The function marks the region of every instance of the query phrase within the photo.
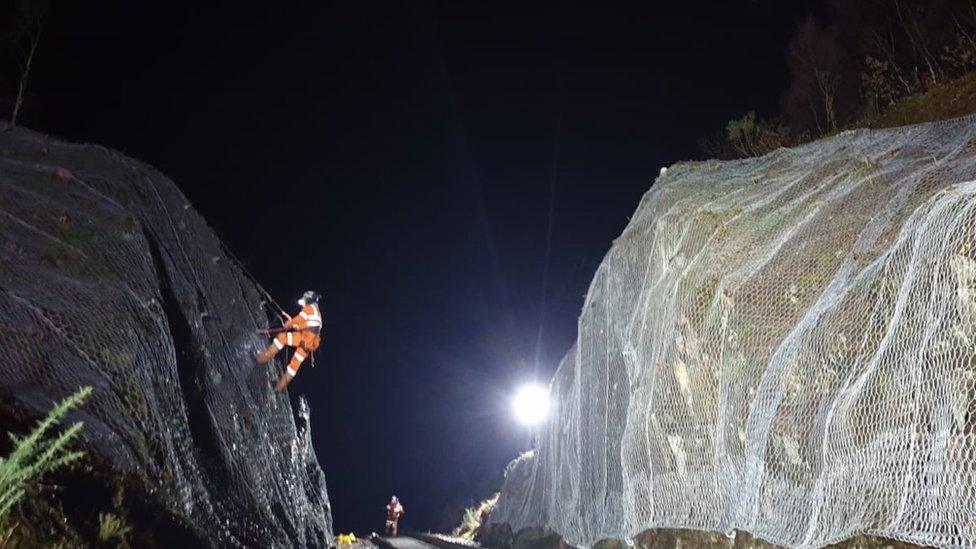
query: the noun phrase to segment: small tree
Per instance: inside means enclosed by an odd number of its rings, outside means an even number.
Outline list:
[[[837,96],[841,85],[844,68],[844,54],[832,35],[814,17],[808,17],[798,30],[789,47],[787,62],[791,77],[791,86],[786,95],[784,105],[793,122],[797,127],[811,129],[822,135],[836,130],[838,126]],[[813,124],[804,124],[808,120]]]
[[[12,27],[8,32],[8,38],[14,53],[20,73],[16,96],[13,104],[10,122],[12,126],[16,124],[18,114],[23,103],[30,72],[41,36],[42,26],[42,21],[47,12],[47,3],[42,0],[20,0]]]
[[[55,406],[24,439],[9,433],[15,449],[6,457],[0,459],[0,521],[24,495],[27,484],[44,473],[57,469],[82,457],[83,452],[68,450],[69,446],[82,427],[82,422],[76,422],[55,437],[47,436],[48,432],[72,409],[80,405],[91,392],[91,387],[84,387]]]

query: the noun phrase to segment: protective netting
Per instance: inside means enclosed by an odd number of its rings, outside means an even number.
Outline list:
[[[309,441],[308,408],[303,401],[296,419],[287,396],[274,394],[272,386],[283,365],[257,366],[250,352],[267,344],[254,331],[269,324],[257,289],[225,254],[216,236],[173,184],[158,171],[105,148],[64,143],[22,130],[0,132],[0,397],[39,414],[80,386],[93,385],[94,393],[76,416],[84,422],[84,449],[123,474],[148,486],[147,494],[175,516],[182,517],[214,545],[283,546],[328,545],[332,540],[330,508],[324,478]]]
[[[589,544],[606,537],[627,538],[654,527],[727,531],[740,528],[773,542],[793,546],[819,546],[863,533],[946,547],[976,547],[976,182],[976,117],[884,131],[856,131],[755,159],[677,164],[658,178],[596,272],[578,323],[578,342],[562,362],[552,382],[556,412],[541,432],[536,450],[512,466],[491,522],[521,527],[545,525],[574,543]]]

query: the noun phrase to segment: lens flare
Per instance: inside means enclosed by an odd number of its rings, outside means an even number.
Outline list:
[[[550,399],[548,390],[540,385],[532,384],[521,387],[515,395],[512,401],[512,409],[517,420],[524,425],[529,426],[537,425],[545,420],[548,414],[550,407]]]

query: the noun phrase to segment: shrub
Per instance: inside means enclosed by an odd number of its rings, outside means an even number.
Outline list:
[[[867,55],[865,62],[865,69],[861,76],[862,91],[864,96],[866,115],[875,115],[881,112],[899,97],[899,91],[897,85],[899,78],[896,68],[889,61],[879,60]]]
[[[956,73],[964,74],[976,68],[976,38],[961,28],[957,37],[955,43],[944,46],[943,53],[941,57],[942,61]]]
[[[754,112],[750,112],[741,118],[731,120],[726,127],[726,139],[735,153],[741,157],[745,157],[761,155],[790,144],[790,129],[784,125],[760,120],[758,122]]]

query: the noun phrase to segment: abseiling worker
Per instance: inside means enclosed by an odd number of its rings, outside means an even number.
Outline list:
[[[319,346],[321,341],[320,334],[323,323],[320,309],[318,304],[321,298],[317,292],[310,290],[304,293],[298,303],[302,308],[298,315],[290,318],[284,324],[281,332],[277,334],[267,349],[262,353],[256,353],[256,358],[260,364],[266,364],[287,345],[296,349],[285,371],[279,379],[275,387],[276,391],[280,392],[294,379],[301,365]]]

